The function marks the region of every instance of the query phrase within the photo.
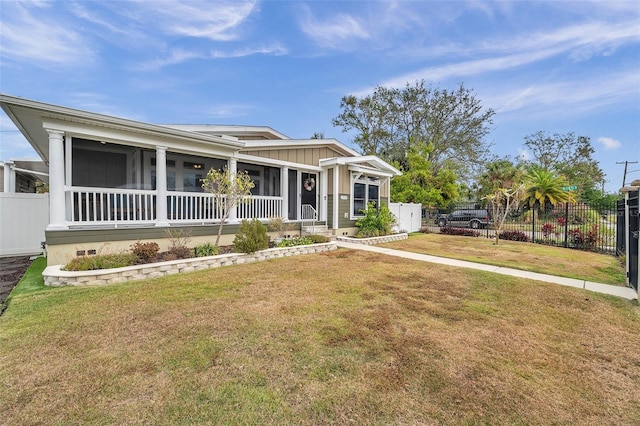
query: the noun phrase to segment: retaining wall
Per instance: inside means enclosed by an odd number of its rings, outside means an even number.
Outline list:
[[[61,269],[63,265],[55,265],[47,267],[43,273],[45,285],[56,287],[65,286],[87,286],[102,285],[154,278],[163,276],[224,266],[241,264],[298,255],[318,253],[338,249],[335,242],[324,243],[283,248],[275,248],[263,250],[252,254],[245,254],[235,253],[206,257],[194,258],[131,266],[120,268],[86,271],[65,271]]]
[[[400,233],[384,236],[379,237],[363,238],[357,238],[341,236],[335,236],[336,240],[341,241],[360,244],[369,245],[373,245],[391,242],[394,241],[403,240],[408,238],[408,233]]]

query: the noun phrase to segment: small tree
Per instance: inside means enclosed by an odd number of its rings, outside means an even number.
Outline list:
[[[524,185],[508,189],[506,188],[498,188],[493,193],[486,196],[485,199],[490,203],[495,231],[495,244],[499,244],[499,236],[501,232],[507,216],[513,211],[517,210],[524,193]]]
[[[220,222],[216,241],[214,245],[218,246],[223,227],[229,217],[231,212],[239,203],[250,202],[251,190],[255,185],[246,171],[234,173],[230,171],[225,167],[223,170],[217,170],[212,168],[208,173],[202,184],[203,189],[211,193],[214,197],[216,209],[219,209],[220,217]]]

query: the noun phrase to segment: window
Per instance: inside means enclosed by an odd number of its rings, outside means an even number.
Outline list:
[[[366,210],[368,203],[373,203],[376,209],[379,205],[380,193],[379,189],[380,185],[380,180],[376,177],[365,176],[361,173],[352,173],[352,217],[362,217],[363,215],[362,210]]]

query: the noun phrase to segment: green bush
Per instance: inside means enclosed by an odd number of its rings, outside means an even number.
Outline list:
[[[386,205],[382,205],[379,209],[376,208],[374,203],[369,203],[366,210],[360,210],[365,216],[357,219],[355,224],[359,229],[356,234],[356,238],[365,238],[379,236],[389,235],[394,224],[396,224],[396,218],[390,211]]]
[[[328,237],[323,235],[312,234],[314,235],[308,235],[304,238],[306,238],[310,239],[313,243],[326,243],[331,241],[332,240]]]
[[[235,236],[233,243],[235,251],[243,253],[253,253],[259,250],[268,248],[269,242],[267,234],[267,229],[258,219],[254,219],[251,221],[243,220]]]
[[[157,243],[153,242],[142,243],[139,241],[131,246],[131,250],[137,257],[140,263],[148,263],[153,260],[157,258],[159,250],[159,246]]]
[[[276,242],[276,247],[282,248],[285,247],[290,247],[304,245],[309,245],[314,243],[313,240],[305,236],[306,237],[300,237],[284,238],[277,243]]]
[[[108,269],[117,268],[134,265],[137,262],[138,258],[134,253],[126,252],[125,253],[98,255],[92,256],[81,256],[73,259],[65,265],[63,269],[69,271],[84,271],[102,269]]]
[[[195,253],[196,257],[200,257],[213,256],[218,255],[220,251],[220,248],[210,243],[205,243],[195,247]]]

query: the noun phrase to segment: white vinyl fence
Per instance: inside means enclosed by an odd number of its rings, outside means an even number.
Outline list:
[[[398,221],[396,228],[398,231],[417,232],[421,230],[421,221],[422,209],[421,204],[405,203],[389,203],[389,209],[395,216]]]
[[[42,252],[41,244],[45,239],[45,229],[49,221],[49,194],[13,193],[1,192],[0,197],[0,256],[12,256],[38,254]]]

